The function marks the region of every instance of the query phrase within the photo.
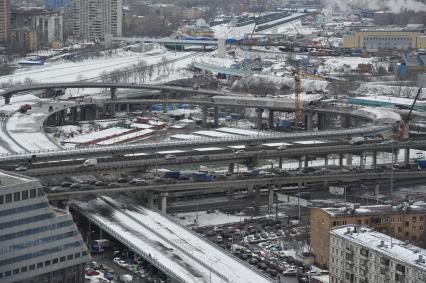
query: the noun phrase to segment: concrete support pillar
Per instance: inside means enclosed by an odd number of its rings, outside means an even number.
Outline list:
[[[207,106],[203,106],[202,111],[202,127],[205,128],[207,127],[207,122],[208,108]]]
[[[299,163],[298,167],[299,171],[302,171],[303,167],[303,157],[299,157]]]
[[[79,120],[81,121],[85,121],[85,115],[84,108],[85,107],[81,106],[79,108]]]
[[[99,118],[99,110],[97,106],[95,106],[97,105],[93,106],[93,110],[94,120],[98,120]]]
[[[340,117],[341,123],[341,127],[344,128],[350,128],[351,126],[351,120],[350,115],[344,114],[343,113]]]
[[[378,200],[380,192],[380,184],[376,183],[375,186],[375,195],[377,200]]]
[[[111,98],[111,100],[116,100],[117,98],[116,93],[117,89],[115,87],[111,87],[113,88],[110,88]]]
[[[77,107],[73,107],[71,110],[71,115],[73,123],[74,122],[78,121],[78,109]]]
[[[250,184],[249,184],[247,188],[247,193],[249,196],[253,195],[254,191],[254,185]]]
[[[274,127],[274,111],[270,109],[269,108],[268,125],[269,129],[273,129]]]
[[[372,155],[373,159],[373,163],[372,161],[373,165],[372,163],[373,168],[376,168],[377,166],[377,150],[374,150],[373,153],[373,157]]]
[[[362,152],[360,155],[360,166],[361,168],[365,168],[366,158],[366,152]]]
[[[272,211],[273,210],[274,196],[273,188],[271,186],[268,190],[268,211]]]
[[[347,154],[345,155],[346,159],[346,164],[347,166],[351,166],[352,164],[352,154]]]
[[[161,192],[160,198],[161,196],[161,212],[162,214],[166,214],[167,212],[167,199],[168,193],[166,192],[162,193]]]
[[[257,115],[256,124],[256,128],[260,130],[261,128],[262,130],[262,115],[264,110],[261,108],[257,108],[256,111]]]
[[[149,191],[147,193],[146,191],[147,201],[147,207],[150,208],[154,208],[154,193]]]
[[[342,168],[343,166],[343,161],[344,157],[342,153],[340,153],[339,156],[339,163],[338,164],[339,168]]]
[[[215,128],[219,127],[219,108],[218,106],[214,106],[214,126]]]
[[[318,130],[325,130],[326,128],[326,114],[322,113],[318,113]]]
[[[126,104],[126,112],[129,113],[130,111],[130,104]]]
[[[256,187],[255,190],[255,214],[258,215],[260,210],[260,187]]]
[[[234,194],[234,190],[231,186],[230,189],[229,187],[227,192],[228,198],[228,200],[232,200],[233,194]]]
[[[407,165],[409,164],[410,160],[410,149],[408,148],[406,149],[404,149],[404,164]]]
[[[313,114],[311,113],[305,113],[305,129],[308,131],[312,131],[313,129]]]
[[[304,159],[304,166],[305,168],[309,167],[309,160],[308,156],[305,156]]]
[[[283,167],[283,158],[281,157],[279,157],[279,166],[278,164],[279,169],[282,169]]]
[[[329,163],[328,165],[329,162],[328,155],[325,155],[324,160],[324,166],[327,167],[328,167]]]
[[[228,166],[228,172],[233,174],[235,169],[235,163],[230,163]]]
[[[92,109],[92,107],[91,106],[87,106],[86,108],[85,106],[86,118],[88,120],[93,120]]]
[[[11,98],[12,95],[5,95],[4,97],[5,101],[5,105],[6,105],[10,104]]]

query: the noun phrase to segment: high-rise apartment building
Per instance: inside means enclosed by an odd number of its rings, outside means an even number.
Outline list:
[[[0,282],[5,283],[11,282],[24,283],[57,283],[61,282],[84,283],[84,263],[90,260],[90,256],[70,213],[50,206],[46,196],[40,188],[40,184],[37,180],[26,177],[8,173],[0,172]]]
[[[8,40],[10,29],[10,0],[0,0],[0,44],[5,44]]]
[[[13,8],[11,14],[12,31],[11,44],[17,47],[24,43],[20,40],[16,41],[16,36],[13,36],[24,29],[35,33],[36,37],[36,48],[44,47],[48,47],[57,42],[62,43],[63,41],[63,17],[61,13],[41,8]],[[27,50],[34,51],[33,49],[27,48]]]
[[[408,283],[426,282],[426,250],[420,248],[390,237],[386,235],[369,228],[359,227],[355,225],[348,225],[335,228],[330,231],[330,283],[348,282],[353,283],[399,283],[403,282]]]
[[[103,40],[105,34],[110,34],[113,36],[122,36],[123,6],[122,0],[74,0],[73,13],[74,22],[73,27],[73,32],[75,37],[88,40]]]
[[[344,207],[338,208],[311,208],[310,217],[310,245],[315,255],[315,263],[323,267],[327,267],[329,260],[329,249],[330,245],[329,238],[329,231],[334,227],[351,224],[369,226],[380,232],[396,238],[405,241],[421,246],[425,246],[426,240],[425,225],[426,227],[426,203],[417,203],[413,205],[404,204],[399,206],[385,205],[363,206],[355,208]]]
[[[68,7],[72,4],[72,0],[45,0],[45,2],[46,6],[50,8],[55,10],[59,10],[59,9]]]

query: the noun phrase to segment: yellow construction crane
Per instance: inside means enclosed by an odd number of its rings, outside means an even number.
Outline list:
[[[295,126],[296,130],[300,128],[299,127],[301,119],[301,102],[300,98],[301,94],[301,85],[300,72],[299,68],[295,68],[293,71],[293,75],[295,80]]]
[[[301,73],[299,68],[297,67],[293,70],[293,74],[295,82],[295,126],[296,130],[300,128],[299,127],[301,120],[301,79],[304,78],[313,78],[322,80],[326,81],[330,81],[333,79],[317,74]]]

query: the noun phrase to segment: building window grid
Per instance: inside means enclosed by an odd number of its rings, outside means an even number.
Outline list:
[[[34,271],[36,268],[36,264],[32,264],[28,266],[25,266],[1,273],[0,274],[0,280],[4,277],[9,277],[13,274],[14,275],[16,275],[20,273],[24,273],[30,271]],[[50,260],[46,260],[44,263],[42,262],[37,263],[37,269],[49,266],[52,264],[57,264],[58,262],[58,258],[55,258]],[[78,258],[81,256],[79,255],[83,256],[87,255],[87,251],[86,253],[82,252],[79,252],[74,254],[74,258]],[[61,262],[65,262],[66,261],[65,257],[61,257]],[[74,266],[73,271],[76,271],[76,268],[79,268]],[[73,260],[75,259],[70,259]]]

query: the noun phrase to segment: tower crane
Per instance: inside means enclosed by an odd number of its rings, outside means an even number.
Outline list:
[[[293,73],[295,84],[295,128],[298,129],[301,121],[301,79],[304,78],[313,78],[322,80],[330,82],[333,79],[317,74],[312,74],[304,73],[300,72],[300,71],[299,67],[297,67],[293,69]]]

